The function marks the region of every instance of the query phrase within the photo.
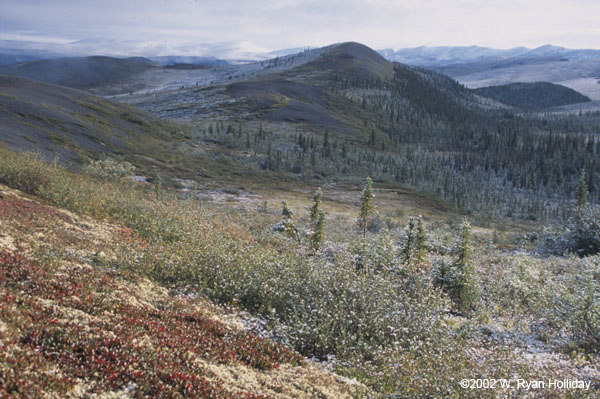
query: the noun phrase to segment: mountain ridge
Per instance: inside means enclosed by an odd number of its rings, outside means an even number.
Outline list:
[[[157,65],[150,60],[142,57],[132,57],[124,59],[104,56],[91,56],[87,57],[71,57],[34,61],[0,67],[0,74],[13,75],[34,80],[80,89],[87,89],[102,85],[119,82],[144,71]]]
[[[516,58],[528,59],[542,57],[567,57],[578,60],[600,58],[600,50],[592,49],[571,49],[547,44],[536,48],[518,47],[507,49],[498,49],[489,47],[471,46],[422,46],[411,48],[404,48],[396,50],[388,49],[378,51],[388,59],[408,64],[429,67],[441,67],[456,64],[478,62],[483,61],[490,62]]]

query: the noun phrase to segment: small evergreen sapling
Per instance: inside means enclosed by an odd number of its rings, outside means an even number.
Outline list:
[[[417,219],[416,243],[415,248],[415,261],[417,264],[425,262],[427,253],[426,246],[426,235],[422,217],[419,215]]]
[[[406,233],[406,243],[403,252],[403,259],[406,264],[415,264],[424,263],[426,256],[426,235],[424,226],[421,215],[417,217],[410,217]]]
[[[285,234],[289,237],[298,241],[299,241],[299,235],[293,217],[293,212],[289,208],[286,201],[282,201],[282,216],[283,218],[282,223],[282,227]]]
[[[310,209],[310,214],[309,214],[311,226],[316,222],[320,208],[321,204],[321,200],[322,194],[321,188],[318,188],[313,195],[312,199],[312,203],[313,203]]]
[[[406,243],[403,252],[403,259],[406,264],[410,263],[413,257],[414,253],[416,237],[415,236],[415,223],[414,218],[410,217],[407,228],[406,237]]]
[[[157,196],[159,196],[161,192],[162,186],[162,181],[160,175],[157,174],[155,179],[154,190],[154,194]]]
[[[457,278],[454,289],[453,296],[459,308],[463,311],[471,311],[474,307],[477,294],[474,278],[474,273],[472,261],[471,232],[471,226],[467,221],[463,221],[461,226],[460,237],[456,250],[456,258],[453,264]]]
[[[311,247],[315,250],[319,249],[320,246],[323,241],[324,237],[324,229],[325,217],[324,212],[320,209],[322,193],[321,188],[318,188],[315,192],[312,199],[313,203],[310,209],[310,224],[312,232],[310,233],[309,238]]]
[[[370,177],[367,177],[362,193],[361,200],[361,204],[360,211],[358,219],[358,223],[363,233],[363,237],[365,237],[370,217],[374,210],[374,206],[372,200],[374,196],[372,188],[372,181]]]
[[[470,224],[465,220],[461,226],[458,239],[454,248],[454,261],[451,263],[440,261],[433,275],[434,284],[442,288],[450,297],[459,311],[467,313],[475,308],[476,301],[478,294],[471,257],[472,257],[471,236]]]
[[[313,231],[310,237],[311,246],[314,250],[318,250],[324,240],[325,213],[320,209],[318,212],[318,216],[313,227]]]

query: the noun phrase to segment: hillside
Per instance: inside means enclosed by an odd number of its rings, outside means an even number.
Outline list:
[[[170,178],[196,182],[206,181],[253,182],[257,178],[279,186],[280,182],[297,182],[302,185],[321,179],[342,179],[353,183],[369,176],[413,192],[424,192],[465,212],[482,212],[536,219],[556,216],[570,200],[577,171],[584,167],[588,170],[590,200],[596,202],[599,197],[597,142],[588,138],[597,133],[597,113],[585,113],[575,121],[559,115],[544,119],[508,113],[506,104],[472,91],[448,77],[425,69],[390,63],[374,51],[356,43],[343,43],[254,64],[200,69],[149,69],[138,82],[131,80],[125,85],[141,84],[142,90],[114,96],[159,118],[175,121],[174,131],[186,131],[174,141],[159,134],[155,140],[139,140],[143,149],[117,143],[111,150],[111,157],[132,160],[146,178],[153,180],[160,171],[167,170]],[[35,148],[15,132],[10,135],[14,147]],[[127,113],[104,115],[129,125]],[[149,123],[134,127],[138,133],[162,124]],[[149,84],[155,84],[156,71],[161,71],[161,84],[148,91]],[[566,177],[556,184],[551,176],[557,169]],[[586,149],[582,154],[567,151],[570,145]],[[493,210],[485,204],[491,198],[499,204]],[[58,130],[50,123],[43,123],[45,129]],[[39,125],[31,113],[29,124]],[[533,181],[544,182],[541,190]],[[560,131],[567,134],[558,136],[552,132]]]
[[[42,82],[56,84],[78,89],[86,89],[120,82],[139,74],[155,65],[150,60],[140,57],[125,58],[125,59],[101,56],[93,56],[89,57],[73,57],[34,61],[0,67],[0,74],[17,76]]]
[[[260,73],[245,76],[241,73],[231,75],[232,79],[221,80],[120,96],[119,99],[162,118],[184,122],[196,127],[194,137],[197,144],[226,150],[211,151],[210,158],[224,165],[245,165],[245,172],[252,170],[269,177],[273,171],[285,182],[339,177],[352,181],[369,175],[385,182],[432,194],[462,210],[477,212],[491,212],[485,203],[492,198],[499,204],[492,212],[535,219],[549,217],[565,209],[581,166],[589,171],[591,198],[599,199],[596,149],[597,141],[589,137],[598,133],[598,114],[589,111],[577,119],[558,115],[544,119],[519,114],[504,103],[473,91],[449,77],[426,69],[388,62],[375,52],[355,43],[342,43],[303,53],[292,63],[276,59],[266,62]],[[555,185],[551,176],[557,166],[568,177]],[[572,144],[586,149],[577,155],[566,150]],[[543,202],[534,181],[543,182]],[[560,131],[567,134],[558,136],[553,132]],[[523,192],[524,196],[515,196],[515,192]]]
[[[150,164],[158,162],[153,156],[160,158],[160,154],[165,145],[171,146],[183,139],[183,128],[156,118],[149,114],[129,106],[105,100],[80,91],[12,76],[0,75],[0,122],[2,126],[0,133],[0,141],[12,148],[40,152],[46,159],[51,160],[57,157],[63,162],[79,165],[106,155],[123,154],[132,159],[147,159]]]
[[[287,348],[260,336],[248,328],[254,321],[249,315],[216,306],[203,297],[174,296],[165,288],[133,272],[97,266],[99,259],[117,263],[123,246],[142,255],[147,242],[121,223],[108,223],[41,203],[39,199],[0,184],[0,350],[0,397],[16,398],[67,397],[73,398],[100,397],[184,397],[193,398],[348,398],[364,389],[358,384],[350,385],[347,380],[324,371]],[[40,258],[40,249],[53,256]]]
[[[155,182],[159,175],[166,186],[189,190],[192,184],[205,186],[211,197],[226,197],[231,201],[243,201],[247,195],[264,199],[281,198],[294,185],[300,190],[311,183],[283,170],[276,171],[266,170],[255,163],[255,159],[250,160],[242,139],[238,140],[239,150],[230,144],[200,139],[199,134],[191,125],[166,121],[128,105],[100,98],[81,91],[10,76],[0,76],[0,118],[3,128],[0,132],[0,146],[22,151],[35,151],[48,161],[56,161],[73,169],[87,169],[95,160],[131,163],[139,179]],[[306,114],[316,118],[325,115],[325,122],[331,121],[331,128],[339,127],[338,122],[320,110],[319,106],[330,96],[318,88],[287,81],[279,88],[282,95],[298,96],[309,103],[318,100],[313,107],[322,113]],[[424,200],[411,190],[402,190],[402,195],[408,199],[416,195],[408,206],[413,209],[418,202],[435,213],[440,208],[446,209],[442,201],[432,199]],[[239,84],[240,95],[246,95],[252,84]],[[254,145],[262,161],[264,140]],[[243,122],[244,131],[253,129],[250,122]],[[272,118],[284,118],[281,111]],[[392,190],[390,197],[390,203],[396,195]],[[238,90],[238,84],[233,84],[231,90]],[[253,142],[259,137],[252,133]],[[324,122],[314,119],[310,123]],[[261,192],[268,187],[268,194]],[[269,123],[266,118],[265,130]],[[222,191],[233,190],[229,194]],[[307,87],[309,92],[302,92]]]
[[[0,349],[0,394],[12,398],[64,397],[269,398],[383,398],[393,395],[425,399],[443,391],[446,398],[481,398],[478,390],[466,390],[456,383],[456,374],[504,375],[514,379],[566,378],[586,382],[577,398],[596,399],[599,389],[597,319],[586,318],[586,311],[597,312],[597,301],[578,301],[580,291],[596,287],[597,257],[547,256],[531,251],[531,243],[520,240],[523,231],[474,227],[471,242],[466,221],[457,229],[456,220],[408,219],[426,232],[416,240],[418,251],[410,250],[410,231],[373,220],[366,237],[356,230],[359,190],[342,198],[354,208],[343,213],[333,200],[335,185],[325,186],[322,206],[328,215],[322,240],[316,249],[307,232],[311,227],[305,193],[288,193],[299,234],[297,239],[271,228],[282,219],[278,210],[248,208],[225,201],[210,201],[196,192],[178,192],[131,181],[131,177],[72,173],[29,154],[18,154],[0,147]],[[443,274],[438,265],[454,271],[458,254],[447,247],[466,241],[474,267],[466,276],[479,291],[456,296],[453,275]],[[527,390],[513,387],[489,391],[492,399]],[[389,209],[380,199],[385,191],[376,183],[376,205],[385,216]],[[323,371],[307,357],[346,376],[342,377]],[[551,391],[557,399],[573,398],[569,391]]]
[[[327,75],[330,73],[336,73],[342,76],[360,79],[369,80],[381,79],[382,80],[390,79],[393,75],[393,65],[375,51],[362,44],[353,42],[347,42],[329,46],[324,48],[320,56],[315,60],[304,65],[304,68],[309,71],[325,73],[324,77],[331,79],[333,76]],[[302,72],[306,71],[302,68]]]
[[[474,92],[483,96],[493,98],[505,104],[525,109],[541,109],[572,104],[588,102],[591,101],[589,98],[567,87],[546,82],[537,82],[535,83],[514,83],[506,85],[485,87],[474,89]]]
[[[386,59],[415,66],[425,67],[453,78],[471,88],[475,88],[516,83],[533,83],[543,81],[557,84],[568,87],[581,93],[595,101],[600,100],[600,87],[598,83],[600,62],[600,50],[586,49],[571,49],[549,45],[545,45],[534,49],[522,47],[507,49],[498,49],[475,46],[451,46],[429,47],[425,46],[395,50],[389,49],[379,51]]]
[[[356,101],[357,97],[370,96],[383,88],[382,92],[390,93],[395,84],[404,88],[392,92],[394,96],[405,98],[405,106],[412,111],[415,107],[438,108],[442,101],[459,112],[483,106],[485,102],[452,80],[425,70],[406,68],[387,61],[374,51],[359,43],[341,43],[310,51],[311,56],[302,55],[305,61],[282,68],[276,67],[281,63],[286,64],[285,60],[273,60],[274,68],[267,67],[264,72],[232,83],[220,82],[199,87],[183,87],[176,91],[167,90],[149,95],[143,93],[119,98],[164,118],[195,122],[210,117],[232,118],[238,120],[262,120],[277,123],[284,123],[321,133],[328,130],[359,143],[368,142],[372,126],[380,117],[378,111],[367,109]]]

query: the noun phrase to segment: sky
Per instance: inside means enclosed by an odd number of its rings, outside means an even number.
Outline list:
[[[280,0],[0,0],[0,40],[26,40],[62,44],[84,39],[103,39],[117,42],[138,41],[165,44],[165,52],[172,45],[242,41],[251,43],[259,50],[274,50],[297,47],[322,46],[338,42],[357,41],[376,49],[447,45],[452,46],[476,45],[495,48],[534,47],[550,44],[571,48],[600,48],[600,0]]]

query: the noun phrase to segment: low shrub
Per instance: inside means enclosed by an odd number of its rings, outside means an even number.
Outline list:
[[[588,207],[586,208],[577,210],[572,216],[568,218],[563,227],[544,231],[540,240],[540,250],[546,253],[559,254],[574,253],[582,257],[593,255],[600,253],[600,207]]]

